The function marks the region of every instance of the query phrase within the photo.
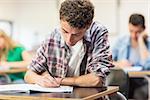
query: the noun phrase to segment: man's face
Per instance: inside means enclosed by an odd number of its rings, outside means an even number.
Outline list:
[[[60,22],[61,26],[62,35],[65,41],[68,46],[72,46],[76,44],[78,41],[82,39],[87,29],[87,28],[80,29],[71,27],[68,23],[69,22],[65,21],[61,20],[61,24]]]
[[[140,25],[136,26],[130,23],[129,24],[129,30],[131,38],[132,39],[137,40],[139,35],[144,31],[144,28]]]

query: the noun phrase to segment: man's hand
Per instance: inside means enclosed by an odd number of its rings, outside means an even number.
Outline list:
[[[139,49],[141,58],[141,60],[145,61],[150,55],[150,53],[146,45],[146,42],[148,37],[147,33],[143,32],[142,34],[141,32],[138,38]]]
[[[36,81],[35,83],[41,86],[46,87],[59,87],[62,80],[62,78],[55,78],[55,79],[48,74],[44,74],[46,75],[40,76],[39,77]]]
[[[144,41],[147,40],[148,36],[147,33],[143,32],[139,34],[138,38],[138,42]]]

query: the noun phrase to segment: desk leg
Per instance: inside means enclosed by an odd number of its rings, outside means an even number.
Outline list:
[[[148,100],[150,100],[150,77],[146,76],[145,75],[145,79],[147,79],[148,83]]]

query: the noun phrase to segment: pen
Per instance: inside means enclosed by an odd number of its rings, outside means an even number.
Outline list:
[[[56,80],[55,78],[49,70],[47,65],[44,64],[44,67],[45,69],[51,77],[52,77]]]
[[[47,65],[47,59],[42,52],[40,52],[45,59],[45,61],[46,63],[43,64],[44,68],[48,73],[52,78],[53,76],[53,80],[54,78],[57,83],[57,81],[53,75],[49,70]],[[41,65],[38,63],[41,67],[43,65]]]

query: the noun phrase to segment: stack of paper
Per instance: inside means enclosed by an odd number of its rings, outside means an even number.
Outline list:
[[[72,92],[73,91],[73,87],[69,86],[62,86],[55,88],[50,88],[42,87],[36,84],[11,84],[7,85],[0,85],[0,90],[1,94],[3,92],[28,92],[28,93],[33,91],[42,92]]]
[[[142,67],[140,66],[135,66],[133,67],[126,67],[122,69],[128,72],[133,71],[141,71],[142,69]]]

